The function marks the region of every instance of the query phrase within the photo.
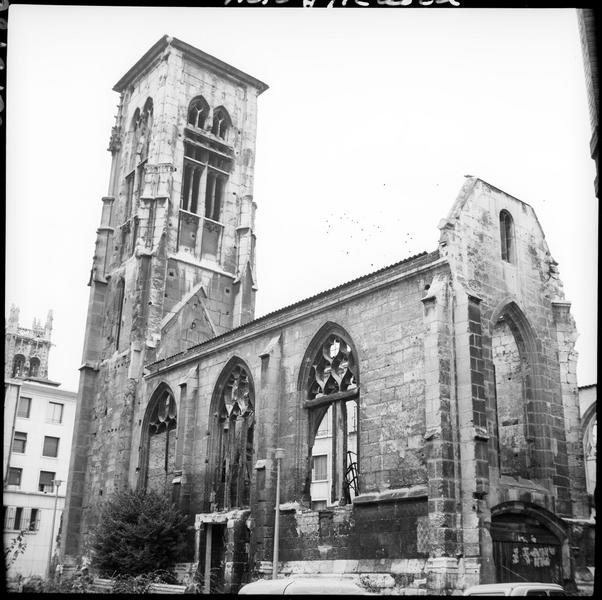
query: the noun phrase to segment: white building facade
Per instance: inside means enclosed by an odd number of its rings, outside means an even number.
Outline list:
[[[586,487],[590,500],[592,516],[595,516],[595,505],[594,498],[596,487],[597,433],[597,414],[596,410],[597,392],[597,384],[586,385],[579,387],[579,396],[584,457],[586,478]]]
[[[22,531],[26,549],[8,566],[7,577],[37,575],[46,576],[51,555],[57,550],[56,538],[59,532],[65,496],[77,396],[75,392],[59,389],[55,383],[6,378],[4,409],[3,512],[4,531],[3,536],[5,549]]]

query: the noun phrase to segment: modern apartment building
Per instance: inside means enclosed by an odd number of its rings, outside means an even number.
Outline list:
[[[25,549],[8,568],[7,576],[24,575],[46,575],[51,555],[57,550],[56,539],[60,531],[61,518],[64,504],[77,394],[60,388],[58,383],[39,376],[29,377],[26,371],[13,375],[12,360],[5,367],[3,493],[3,541],[6,549],[22,531]],[[35,345],[36,331],[18,328],[19,345]],[[47,353],[45,353],[44,364],[40,371],[47,374]],[[7,327],[6,337],[13,336]]]

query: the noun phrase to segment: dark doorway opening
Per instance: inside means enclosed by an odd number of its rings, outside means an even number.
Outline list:
[[[533,517],[510,514],[497,516],[492,520],[491,531],[493,543],[493,554],[495,565],[497,582],[516,582],[525,581],[538,582],[563,583],[562,566],[561,542],[552,532]]]
[[[226,538],[226,524],[210,523],[205,523],[202,529],[200,542],[199,563],[199,573],[203,575],[206,573],[206,566],[207,544],[210,543],[210,593],[224,593],[224,587]],[[208,528],[211,528],[211,533],[208,535]]]

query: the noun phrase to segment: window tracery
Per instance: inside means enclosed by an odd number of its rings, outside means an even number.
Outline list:
[[[188,124],[189,124],[200,129],[205,129],[205,123],[209,113],[209,107],[207,102],[201,95],[192,100],[189,106],[187,120]]]
[[[306,385],[307,403],[309,410],[310,436],[309,443],[310,449],[309,464],[313,466],[315,457],[327,454],[329,463],[327,482],[311,480],[311,466],[309,471],[311,505],[315,507],[320,505],[345,504],[351,502],[352,498],[359,493],[358,476],[358,432],[357,428],[359,404],[358,368],[351,343],[342,335],[334,331],[324,336],[317,346],[310,345],[314,348],[309,364],[310,366]]]
[[[177,406],[172,392],[166,386],[159,389],[149,404],[146,422],[145,433],[146,440],[143,444],[144,452],[142,459],[144,472],[144,486],[149,490],[165,493],[170,490],[170,478],[175,472],[175,450],[177,419]]]
[[[213,482],[211,493],[212,510],[227,509],[249,505],[250,492],[254,428],[254,395],[253,386],[247,369],[238,362],[230,370],[221,389],[214,415],[213,429],[214,443]]]
[[[315,358],[310,374],[309,387],[309,398],[313,399],[334,393],[353,390],[357,388],[355,371],[356,367],[351,347],[346,342],[336,335],[330,335],[323,344],[320,351]]]
[[[230,118],[225,108],[219,107],[214,110],[212,130],[213,134],[225,140],[229,129],[231,124]]]
[[[230,158],[199,140],[186,139],[184,143],[184,164],[182,174],[182,182],[178,232],[178,250],[189,253],[198,258],[210,258],[216,261],[219,256],[223,229],[222,216],[225,193],[232,162]]]

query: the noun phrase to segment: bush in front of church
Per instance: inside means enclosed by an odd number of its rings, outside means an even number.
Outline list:
[[[121,491],[114,494],[102,507],[99,521],[91,535],[92,565],[101,576],[112,577],[118,575],[140,575],[159,570],[168,570],[173,567],[184,549],[186,525],[185,517],[163,496],[151,491]]]

